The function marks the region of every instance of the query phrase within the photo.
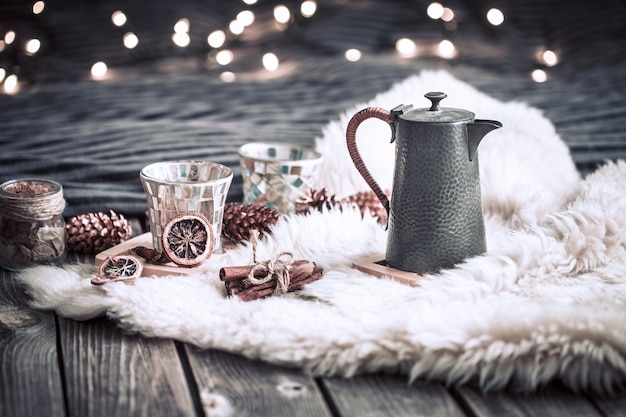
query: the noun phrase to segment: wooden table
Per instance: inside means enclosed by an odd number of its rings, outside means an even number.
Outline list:
[[[484,395],[474,387],[448,388],[441,384],[420,381],[408,386],[406,376],[381,374],[359,376],[351,379],[311,377],[297,370],[272,365],[215,350],[205,350],[170,339],[150,338],[125,332],[109,319],[101,318],[80,322],[58,316],[54,313],[29,308],[27,296],[8,271],[0,270],[0,417],[55,416],[89,417],[173,416],[287,416],[353,416],[357,417],[380,416],[582,416],[626,416],[626,393],[609,398],[574,393],[556,384],[529,395],[501,392]],[[74,257],[69,260],[90,261],[93,257]]]

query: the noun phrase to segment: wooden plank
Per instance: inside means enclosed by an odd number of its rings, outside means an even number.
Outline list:
[[[60,338],[62,347],[67,395],[69,417],[110,416],[196,416],[191,393],[173,341],[165,339],[146,338],[136,334],[126,334],[104,317],[84,322],[77,322],[69,319],[59,318]]]
[[[556,384],[529,394],[525,394],[502,391],[486,394],[481,393],[478,389],[471,387],[462,387],[455,390],[458,399],[475,417],[514,417],[537,416],[597,417],[602,416],[587,398],[565,389]]]
[[[409,385],[406,376],[381,374],[358,376],[350,379],[336,378],[325,378],[320,380],[328,399],[332,404],[338,415],[345,417],[367,417],[390,416],[398,417],[409,416],[424,416],[457,417],[465,415],[445,387],[436,383],[427,383],[419,381]]]
[[[190,365],[198,385],[200,400],[206,416],[235,416],[239,417],[254,416],[290,417],[301,416],[322,417],[331,415],[316,384],[315,380],[296,370],[275,366],[258,361],[249,360],[243,357],[215,350],[203,350],[190,345],[185,345]]]
[[[27,298],[22,287],[16,285],[11,272],[0,269],[0,416],[17,416],[21,417],[38,416],[65,416],[62,382],[57,352],[55,319],[53,312],[44,312],[31,309],[27,306]]]
[[[354,261],[352,266],[361,271],[375,276],[379,278],[391,279],[410,286],[419,286],[419,280],[424,277],[416,273],[399,270],[388,266],[384,254],[379,254]]]
[[[190,389],[174,341],[168,339],[146,338],[138,334],[128,334],[119,329],[115,323],[103,317],[83,322],[59,317],[59,331],[64,367],[68,413],[69,417],[110,416],[193,416],[197,415]],[[68,260],[82,262],[94,262],[93,256],[72,254]],[[141,232],[140,223],[135,219],[130,219],[134,233]]]

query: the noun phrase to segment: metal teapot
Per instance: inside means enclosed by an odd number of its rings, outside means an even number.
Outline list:
[[[378,107],[370,107],[357,112],[349,122],[346,133],[348,150],[357,169],[386,209],[388,216],[388,236],[385,261],[388,267],[421,274],[437,272],[460,263],[466,259],[482,254],[486,251],[486,239],[482,208],[477,147],[487,133],[503,125],[497,121],[475,119],[474,113],[466,110],[440,107],[440,102],[447,95],[441,92],[430,92],[424,95],[431,101],[431,108],[413,109],[411,105],[401,105],[389,111]],[[395,169],[391,202],[365,166],[356,145],[356,131],[361,122],[373,117],[388,122],[392,130],[391,143],[395,142]]]

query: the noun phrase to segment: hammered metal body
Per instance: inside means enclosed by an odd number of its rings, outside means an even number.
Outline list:
[[[389,218],[389,228],[386,255],[387,264],[393,268],[420,273],[436,272],[453,266],[468,258],[482,254],[487,250],[481,200],[478,159],[469,160],[466,123],[412,123],[403,120],[396,125],[396,163]]]

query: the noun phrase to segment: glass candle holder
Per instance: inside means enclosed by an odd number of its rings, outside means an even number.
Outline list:
[[[43,179],[17,179],[1,183],[0,188],[0,265],[6,269],[15,271],[37,264],[60,264],[64,262],[66,255],[66,236],[64,219],[62,215],[65,207],[65,203],[62,186],[57,182]]]
[[[227,194],[231,184],[233,175],[231,169],[221,164],[205,161],[169,161],[155,163],[144,167],[139,174],[147,198],[150,229],[155,249],[162,250],[162,233],[165,226],[174,218],[183,213],[199,213],[205,216],[213,228],[215,237],[214,252],[219,253],[221,249],[220,240],[224,210]]]
[[[244,204],[256,204],[272,208],[284,214],[295,213],[297,200],[313,187],[323,160],[322,155],[316,151],[305,147],[295,145],[275,143],[248,143],[239,148],[240,161],[242,170]]]

